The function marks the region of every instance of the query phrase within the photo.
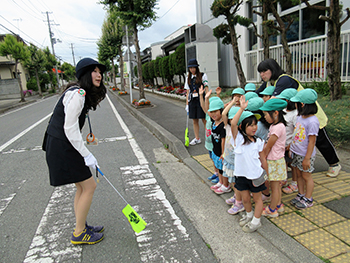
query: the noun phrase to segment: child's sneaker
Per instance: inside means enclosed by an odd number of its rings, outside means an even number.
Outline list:
[[[215,193],[219,195],[233,191],[232,190],[232,189],[230,185],[227,187],[226,188],[223,184],[221,187],[213,191],[215,192]]]
[[[234,205],[236,201],[236,199],[235,195],[230,198],[225,200],[225,202],[229,205]]]
[[[216,178],[211,181],[211,182],[215,184],[217,184],[219,181],[219,177]]]
[[[303,196],[299,202],[295,204],[295,207],[298,209],[303,209],[308,208],[313,206],[313,201],[312,197],[311,200],[305,197],[304,198]]]
[[[222,185],[219,181],[218,183],[210,187],[211,190],[215,191],[215,190],[220,188]]]
[[[234,215],[245,210],[245,209],[242,203],[238,205],[236,205],[234,204],[228,211],[229,214]]]
[[[239,225],[242,227],[252,220],[253,217],[250,218],[249,216],[248,218],[246,213],[244,214],[243,215],[239,222]]]
[[[210,182],[211,181],[219,177],[218,176],[215,172],[213,175],[207,178]]]
[[[256,225],[252,224],[251,220],[250,222],[249,222],[243,226],[242,230],[247,233],[251,233],[255,231],[262,226],[261,222],[258,222],[260,223]]]
[[[75,245],[86,244],[95,244],[101,241],[104,237],[105,236],[101,233],[96,233],[91,231],[86,228],[85,228],[81,234],[77,236],[76,236],[73,231],[71,239],[71,243]]]
[[[273,212],[270,208],[270,206],[266,206],[263,210],[262,215],[265,216],[271,217],[275,218],[273,217],[278,217],[279,215],[277,211],[277,207]]]
[[[296,197],[291,200],[290,203],[291,205],[295,206],[297,202],[298,203],[301,199],[301,197],[303,197],[303,194],[302,196],[299,192]]]
[[[283,213],[285,211],[284,206],[284,204],[282,203],[279,205],[277,205],[277,212],[279,213]]]
[[[263,194],[262,195],[262,199],[263,203],[266,203],[271,201],[271,196],[267,196]]]
[[[283,188],[282,191],[287,194],[292,194],[290,193],[298,192],[298,186],[293,184],[291,184],[288,186]]]
[[[104,227],[102,226],[89,226],[87,223],[87,221],[85,225],[87,229],[93,232],[100,233],[104,231]]]
[[[334,177],[338,176],[339,173],[341,169],[341,166],[342,165],[338,164],[334,166],[330,166],[328,171],[327,174],[328,177]]]

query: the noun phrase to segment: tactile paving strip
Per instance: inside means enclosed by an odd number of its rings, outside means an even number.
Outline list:
[[[279,216],[275,218],[271,218],[270,220],[283,230],[285,232],[288,234],[293,236],[313,230],[319,228],[306,219],[300,216],[296,213],[295,212],[293,213],[287,214]]]
[[[333,258],[331,258],[331,262],[334,263],[339,263],[350,262],[350,253],[345,253],[347,254],[344,254],[337,256]]]
[[[341,241],[326,231],[322,229],[318,229],[295,237],[295,239],[315,254],[324,258],[328,259],[349,251],[349,247]]]
[[[301,211],[306,218],[320,227],[324,227],[332,224],[346,220],[347,219],[343,217],[322,205],[317,205],[312,207]]]
[[[330,183],[323,185],[328,189],[329,189],[342,196],[346,195],[350,195],[350,183],[344,182],[346,181],[338,180],[335,182]]]
[[[350,245],[350,221],[348,220],[332,225],[323,228],[338,238]],[[350,260],[349,260],[345,262],[350,262]]]

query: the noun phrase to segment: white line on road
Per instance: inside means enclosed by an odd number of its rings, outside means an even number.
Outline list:
[[[0,152],[4,150],[7,147],[20,138],[28,132],[37,126],[51,116],[51,113],[49,114],[26,129],[10,140],[1,146],[0,147]]]

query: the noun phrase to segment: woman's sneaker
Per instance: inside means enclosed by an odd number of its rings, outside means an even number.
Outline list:
[[[194,145],[199,144],[201,143],[201,139],[198,139],[194,138],[190,143],[190,145]]]
[[[337,165],[329,167],[329,169],[327,173],[327,176],[330,177],[334,177],[338,176],[339,173],[341,169],[341,165],[339,164],[337,164]]]
[[[225,200],[225,202],[229,205],[234,205],[236,201],[236,199],[235,195],[230,198]]]
[[[228,211],[229,214],[234,215],[245,210],[245,209],[242,203],[238,205],[236,205],[234,204]]]
[[[90,226],[86,223],[85,225],[87,229],[93,232],[100,233],[104,231],[104,227],[102,226]]]
[[[260,221],[258,225],[251,224],[253,223],[251,221],[249,222],[243,226],[242,230],[247,233],[251,233],[255,231],[262,226],[261,222]]]
[[[288,186],[283,188],[282,191],[287,194],[292,194],[290,193],[298,192],[298,186],[296,185],[291,184],[289,185]]]
[[[71,243],[75,245],[86,244],[95,244],[101,241],[104,237],[105,236],[101,233],[96,233],[91,231],[86,228],[85,228],[81,234],[77,236],[76,236],[73,231],[71,239]]]
[[[262,215],[264,216],[271,217],[275,218],[273,217],[278,217],[279,215],[277,211],[277,207],[273,212],[270,208],[270,206],[266,206],[263,210]]]

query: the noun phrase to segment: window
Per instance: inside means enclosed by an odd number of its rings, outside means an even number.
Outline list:
[[[319,19],[320,14],[321,15],[325,15],[325,11],[321,10],[314,9],[308,8],[306,8],[302,10],[302,39],[304,39],[321,35],[325,35],[325,21]],[[325,1],[322,2],[317,4],[318,5],[325,6]]]
[[[280,1],[280,3],[282,11],[283,11],[290,8],[295,6],[295,4],[291,3],[294,1],[288,0],[282,0],[284,1]]]
[[[287,15],[293,19],[293,22],[287,32],[287,41],[290,42],[299,40],[299,11],[296,11],[289,15]],[[287,23],[286,21],[285,26],[288,26],[288,22]]]
[[[249,35],[249,50],[256,50],[257,48],[257,36],[256,36],[254,28],[250,28],[248,29]]]

